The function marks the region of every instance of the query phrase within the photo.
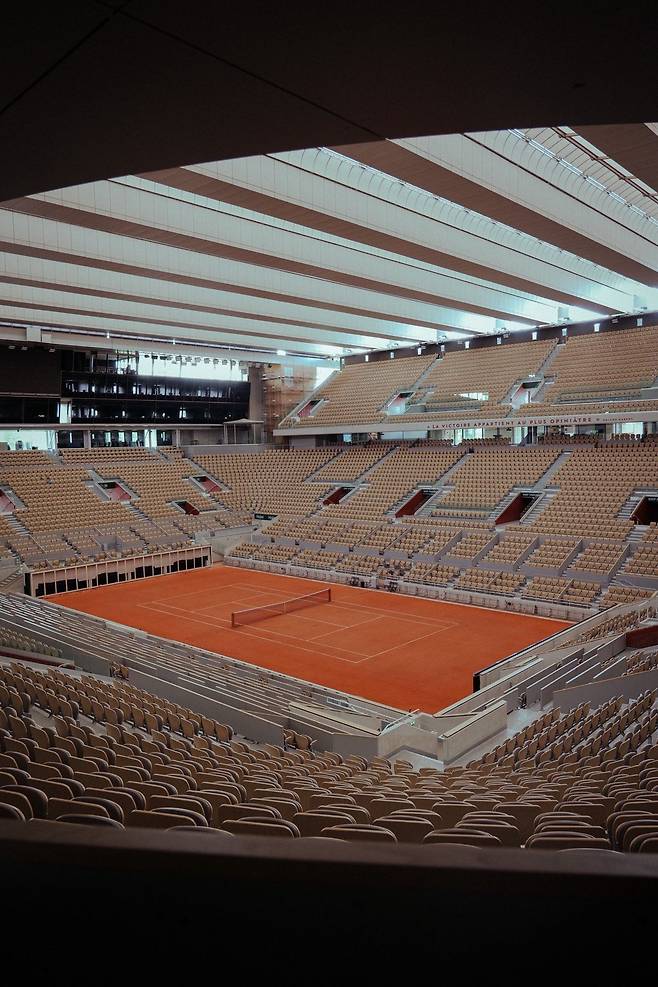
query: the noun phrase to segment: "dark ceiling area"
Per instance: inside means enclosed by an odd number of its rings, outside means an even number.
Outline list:
[[[655,53],[658,48],[658,19],[642,17],[642,8],[615,4],[584,5],[403,3],[387,9],[383,4],[242,3],[229,6],[216,0],[70,0],[63,4],[14,0],[4,11],[0,43],[0,141],[4,150],[0,181],[0,200],[104,178],[180,165],[318,145],[342,145],[396,137],[569,123],[587,125],[640,122],[655,119]]]

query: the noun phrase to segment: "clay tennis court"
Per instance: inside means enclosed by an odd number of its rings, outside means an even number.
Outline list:
[[[337,689],[403,708],[434,712],[472,691],[472,673],[569,625],[559,621],[356,588],[228,566],[221,566],[64,594],[51,598],[60,604]],[[331,600],[244,626],[231,627],[231,612],[274,604],[327,587],[331,587]]]

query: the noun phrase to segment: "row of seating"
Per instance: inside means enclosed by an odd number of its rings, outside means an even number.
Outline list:
[[[658,838],[658,747],[652,743],[658,720],[654,706],[657,693],[645,693],[627,706],[615,699],[592,711],[586,703],[562,716],[557,710],[541,716],[502,752],[459,769],[414,768],[407,762],[286,750],[275,745],[247,745],[231,737],[227,727],[139,691],[124,682],[105,683],[88,675],[79,678],[56,671],[41,672],[15,662],[0,668],[0,817],[22,820],[37,819],[108,827],[193,828],[233,834],[404,843],[430,843],[558,849],[581,847],[628,852],[656,852]],[[557,753],[565,735],[574,738],[571,750]],[[53,726],[39,726],[34,717],[48,713]],[[512,757],[536,743],[538,755]],[[159,705],[160,715],[143,707]]]
[[[377,423],[387,419],[389,404],[394,398],[403,403],[404,422],[467,418],[500,418],[511,412],[513,397],[524,381],[548,381],[540,401],[520,406],[519,412],[535,416],[588,407],[604,409],[614,403],[615,410],[625,408],[641,395],[642,389],[650,387],[658,375],[657,345],[658,327],[647,327],[530,342],[511,341],[504,345],[451,350],[434,358],[425,356],[348,363],[317,392],[311,415],[292,413],[280,423],[285,427],[333,424],[344,429],[360,423]]]

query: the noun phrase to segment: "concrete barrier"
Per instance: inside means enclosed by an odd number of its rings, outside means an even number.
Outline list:
[[[644,672],[576,685],[554,692],[554,704],[563,709],[570,709],[584,701],[589,700],[593,708],[613,697],[621,695],[626,699],[636,698],[641,692],[650,689],[658,688],[658,667]]]
[[[507,722],[507,703],[502,700],[494,703],[486,709],[473,714],[471,717],[439,735],[438,740],[438,756],[444,763],[448,764],[472,749],[505,729]]]

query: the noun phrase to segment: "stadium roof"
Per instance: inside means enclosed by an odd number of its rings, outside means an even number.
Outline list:
[[[32,337],[56,341],[111,340],[116,347],[147,348],[161,340],[233,347],[255,355],[328,357],[369,350],[588,319],[658,307],[658,124],[576,128],[562,126],[400,139],[269,154],[121,177],[13,199],[0,204],[0,322],[32,328]]]

